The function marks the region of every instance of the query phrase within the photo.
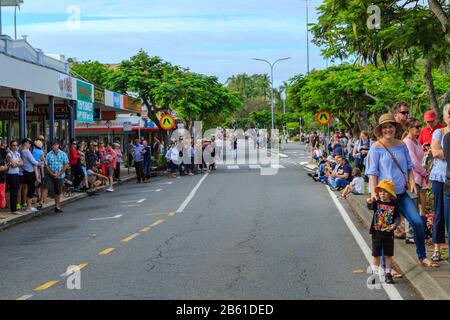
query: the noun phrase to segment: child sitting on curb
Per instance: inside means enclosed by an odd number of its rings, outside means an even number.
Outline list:
[[[346,187],[344,189],[341,194],[340,198],[342,199],[346,199],[350,193],[352,193],[356,195],[363,195],[365,192],[365,183],[363,177],[362,179],[362,174],[360,169],[356,168],[354,168],[352,172],[352,176],[354,177],[351,183]]]
[[[393,200],[396,199],[395,186],[391,180],[383,179],[378,184],[375,190],[378,200],[374,201],[371,198],[367,199],[368,208],[374,212],[370,229],[370,233],[372,236],[372,255],[374,258],[372,268],[373,275],[381,276],[380,266],[381,257],[384,253],[386,264],[386,269],[385,282],[388,284],[394,284],[393,278],[391,273],[394,250],[394,231],[400,223],[400,216],[397,208]]]

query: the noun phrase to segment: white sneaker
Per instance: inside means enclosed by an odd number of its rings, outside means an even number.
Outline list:
[[[113,188],[109,188],[105,191],[109,192],[113,192],[114,191]]]
[[[26,211],[26,212],[30,212],[33,213],[39,211],[39,210],[33,207],[31,209],[27,210]]]

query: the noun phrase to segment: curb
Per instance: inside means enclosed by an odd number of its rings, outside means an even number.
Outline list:
[[[54,213],[54,204],[46,206],[37,212],[24,214],[13,219],[6,221],[0,222],[0,232],[1,232],[15,225],[32,220],[32,219],[41,217],[50,213]],[[83,192],[76,195],[72,197],[61,201],[61,206],[69,204],[81,199],[88,197],[87,193]],[[122,182],[126,182],[132,180],[136,178],[136,174],[131,174],[123,179]],[[97,191],[102,191],[106,190],[108,186],[102,186],[97,189]]]
[[[429,272],[425,272],[423,267],[419,266],[415,255],[411,255],[405,247],[406,245],[398,241],[395,241],[395,265],[398,269],[408,281],[417,293],[425,300],[450,300],[450,290],[448,291],[444,290],[437,279],[428,273],[435,271],[439,272],[439,269],[446,268],[446,264],[434,270],[428,268]],[[363,225],[367,229],[369,229],[371,221],[370,214],[368,210],[350,197],[346,202],[355,216]],[[441,279],[448,282],[448,275],[445,279]],[[301,168],[305,169],[304,164]]]

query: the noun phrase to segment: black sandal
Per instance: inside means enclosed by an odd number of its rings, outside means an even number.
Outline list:
[[[442,257],[440,251],[434,251],[433,255],[431,256],[431,260],[435,262],[437,262],[442,261]]]

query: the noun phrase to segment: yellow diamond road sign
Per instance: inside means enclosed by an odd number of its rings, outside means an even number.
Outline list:
[[[330,124],[332,117],[331,112],[327,111],[319,111],[316,115],[316,119],[320,125],[326,126],[326,125]]]
[[[162,116],[160,120],[160,124],[161,128],[165,130],[170,130],[174,128],[175,122],[174,118],[170,115],[168,114],[166,114]]]

